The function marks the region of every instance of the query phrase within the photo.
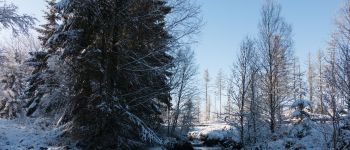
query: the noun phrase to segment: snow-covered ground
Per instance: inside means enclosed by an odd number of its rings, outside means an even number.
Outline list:
[[[44,123],[46,121],[39,122],[32,119],[24,119],[18,120],[20,119],[10,120],[0,119],[0,150],[25,150],[29,149],[38,150],[59,150],[64,148],[62,147],[57,147],[58,143],[57,136],[61,129],[56,128],[48,127],[48,124]]]
[[[315,149],[319,150],[328,149],[327,147],[327,143],[331,137],[328,137],[332,134],[330,125],[326,124],[317,124],[313,122],[309,121],[300,124],[294,125],[291,124],[283,125],[282,129],[280,129],[280,133],[275,135],[277,138],[277,140],[271,140],[271,139],[267,141],[266,149],[276,149],[280,150],[289,149],[308,149],[312,150]]]
[[[255,145],[251,145],[250,149],[251,148],[270,149],[276,149],[280,150],[289,149],[328,149],[330,145],[327,145],[331,139],[332,129],[330,124],[324,124],[316,123],[310,120],[308,120],[300,124],[295,124],[291,123],[282,125],[278,132],[273,135],[266,137],[266,139],[260,139],[260,142]],[[198,145],[197,149],[204,149],[212,147],[203,147],[203,141],[208,140],[215,140],[222,141],[228,139],[234,141],[239,142],[239,135],[236,128],[227,124],[223,122],[214,122],[206,124],[195,127],[192,131],[188,133],[188,136],[194,140],[191,141],[194,146]]]
[[[211,139],[219,140],[223,140],[229,138],[234,139],[232,140],[238,141],[237,137],[238,137],[233,127],[224,122],[212,122],[210,123],[204,124],[200,126],[196,126],[192,131],[188,133],[189,137],[191,137],[195,139],[201,139],[205,138],[208,140],[213,140]]]

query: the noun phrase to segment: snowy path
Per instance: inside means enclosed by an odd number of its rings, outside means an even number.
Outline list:
[[[46,130],[45,125],[29,120],[22,121],[14,120],[10,120],[0,119],[0,150],[20,150],[27,149],[40,150],[51,149],[53,150],[58,148],[52,147],[55,143],[57,135],[57,130]]]

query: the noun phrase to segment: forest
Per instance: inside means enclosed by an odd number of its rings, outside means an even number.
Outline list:
[[[189,150],[252,149],[256,150],[279,149],[328,149],[341,150],[350,149],[350,0],[345,0],[334,19],[335,26],[324,48],[308,54],[306,68],[302,67],[302,62],[295,53],[292,24],[283,15],[282,7],[278,0],[262,0],[256,34],[241,37],[240,48],[236,50],[238,55],[231,59],[230,72],[219,71],[214,78],[208,69],[200,70],[196,55],[202,52],[193,50],[198,37],[206,24],[203,19],[201,4],[193,0],[45,0],[44,23],[31,15],[20,12],[20,8],[11,2],[0,1],[0,32],[2,39],[0,43],[0,150],[110,150]]]

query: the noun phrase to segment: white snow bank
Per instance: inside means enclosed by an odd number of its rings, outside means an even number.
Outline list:
[[[289,130],[289,135],[280,135],[277,141],[269,141],[268,140],[266,149],[274,149],[278,150],[291,149],[323,149],[327,149],[327,138],[328,140],[331,138],[328,136],[332,134],[327,132],[331,131],[331,129],[329,124],[317,124],[313,122],[309,121],[307,121],[302,124],[295,125],[291,126],[284,126],[284,132],[288,132]]]
[[[239,141],[238,137],[233,127],[225,123],[211,123],[209,124],[195,127],[193,131],[189,132],[188,135],[190,138],[204,140],[217,140],[221,141],[227,139],[231,139],[235,141]]]

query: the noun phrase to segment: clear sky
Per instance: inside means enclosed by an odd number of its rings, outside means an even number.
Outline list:
[[[216,72],[221,68],[228,74],[239,49],[240,42],[245,36],[256,37],[257,33],[257,27],[260,17],[260,11],[263,0],[199,0],[199,2],[202,6],[202,13],[205,24],[199,37],[199,42],[195,48],[201,73],[202,73],[205,68],[208,68],[212,78],[216,76]],[[343,2],[343,0],[278,0],[282,6],[282,15],[288,23],[292,25],[293,29],[294,49],[296,56],[300,58],[301,64],[305,66],[308,52],[311,51],[313,55],[317,49],[325,49],[331,32],[334,28],[334,19],[339,9]]]
[[[257,33],[257,27],[260,16],[260,10],[263,0],[196,0],[202,7],[202,14],[204,25],[198,38],[198,43],[194,46],[197,61],[200,67],[199,71],[202,75],[203,70],[207,68],[213,78],[221,67],[227,75],[237,54],[241,40],[246,36],[256,37]],[[306,64],[306,58],[308,51],[314,52],[319,49],[324,49],[331,32],[334,28],[334,18],[344,0],[278,0],[282,6],[282,15],[288,23],[292,24],[293,30],[294,47],[295,53],[301,60],[301,65]],[[41,20],[45,6],[44,0],[6,0],[14,3],[19,7],[20,11],[34,16]]]

